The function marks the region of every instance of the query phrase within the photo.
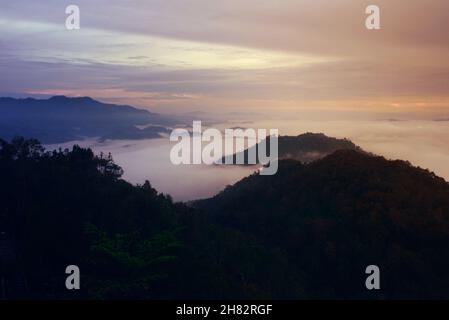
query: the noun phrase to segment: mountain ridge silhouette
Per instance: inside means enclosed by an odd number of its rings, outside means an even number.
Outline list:
[[[76,97],[54,96],[47,99],[40,99],[28,98],[20,99],[4,97],[0,98],[0,137],[9,140],[16,136],[24,136],[30,138],[36,138],[46,144],[67,142],[86,138],[115,139],[139,139],[156,138],[168,133],[170,126],[177,124],[179,120],[174,117],[162,115],[127,105],[120,105],[101,102],[89,97]],[[136,126],[152,125],[141,129]]]

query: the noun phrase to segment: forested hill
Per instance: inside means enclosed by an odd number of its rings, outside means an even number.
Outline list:
[[[37,141],[17,138],[10,142],[0,141],[0,233],[4,249],[0,250],[1,293],[9,297],[64,298],[228,299],[252,298],[267,299],[353,298],[449,298],[449,184],[426,170],[415,168],[403,161],[392,161],[353,151],[339,151],[308,165],[292,160],[281,161],[278,173],[273,176],[253,175],[228,188],[212,199],[196,202],[196,208],[173,202],[169,196],[160,194],[147,182],[141,186],[134,186],[120,179],[122,172],[109,155],[94,155],[91,150],[75,146],[72,150],[45,152]],[[372,264],[379,265],[381,272],[381,291],[368,291],[365,287],[365,267]],[[65,267],[74,264],[80,267],[81,274],[81,290],[68,291],[65,287]]]
[[[340,150],[322,159],[306,165],[292,160],[281,161],[276,175],[270,176],[253,175],[227,188],[214,198],[197,202],[195,206],[208,212],[214,223],[255,237],[267,245],[283,249],[288,259],[307,280],[305,291],[310,296],[323,298],[332,297],[370,297],[364,286],[365,268],[370,264],[378,265],[382,271],[382,289],[379,296],[386,298],[398,298],[449,297],[449,184],[429,171],[413,167],[405,161],[393,161],[350,150]]]
[[[293,159],[304,163],[308,163],[322,158],[338,150],[355,150],[360,152],[364,152],[361,148],[348,139],[340,139],[332,137],[329,137],[322,133],[314,133],[309,132],[296,136],[282,136],[278,137],[278,155],[279,159]],[[226,163],[226,158],[231,158],[229,163],[235,163],[238,155],[244,159],[243,164],[249,164],[248,157],[248,153],[253,152],[257,155],[260,143],[259,143],[239,153],[223,157],[222,163]],[[270,138],[261,142],[267,145],[267,154],[270,154]],[[257,164],[259,160],[256,155]]]
[[[55,96],[48,99],[28,99],[0,98],[0,138],[9,140],[18,135],[30,138],[38,138],[44,143],[58,143],[94,137],[104,139],[138,139],[159,137],[161,133],[169,132],[166,127],[174,124],[178,121],[170,117],[164,116],[144,110],[125,105],[106,104],[88,97],[75,97]],[[136,126],[148,126],[142,129]]]
[[[45,151],[38,141],[16,138],[10,142],[0,141],[0,239],[10,239],[7,250],[0,250],[0,292],[7,298],[53,298],[148,299],[293,298],[302,296],[302,281],[290,281],[299,278],[277,248],[268,247],[236,230],[228,230],[210,222],[204,214],[182,204],[174,203],[170,197],[159,193],[147,182],[141,186],[134,186],[120,179],[122,172],[109,155],[95,156],[91,150],[74,146],[72,150]],[[76,264],[81,270],[81,290],[68,291],[65,287],[65,267]],[[28,286],[19,291],[18,270]]]

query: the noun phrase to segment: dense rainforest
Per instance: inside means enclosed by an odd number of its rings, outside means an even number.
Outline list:
[[[227,188],[213,198],[186,204],[173,202],[170,196],[158,193],[148,181],[141,185],[133,185],[121,179],[122,169],[114,163],[110,155],[95,155],[91,150],[75,146],[70,150],[45,151],[39,141],[14,138],[9,142],[0,140],[0,259],[1,293],[3,298],[176,299],[326,299],[449,298],[449,184],[429,171],[414,167],[403,161],[392,161],[355,150],[341,150],[307,164],[292,160],[280,160],[278,173],[273,176],[252,175]],[[378,265],[381,271],[381,290],[368,291],[365,287],[365,267],[372,264]],[[65,286],[65,267],[76,264],[81,270],[81,290],[67,290]]]

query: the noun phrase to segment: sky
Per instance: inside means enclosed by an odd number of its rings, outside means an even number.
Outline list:
[[[0,96],[47,96],[51,95],[90,96],[103,101],[129,104],[163,113],[200,111],[213,112],[268,112],[288,114],[306,110],[326,114],[379,114],[394,114],[415,118],[442,118],[449,115],[449,0],[335,0],[225,0],[130,0],[126,1],[110,0],[44,0],[0,0]],[[70,4],[78,5],[81,13],[81,29],[69,31],[65,27],[65,8]],[[381,30],[368,30],[365,26],[365,8],[372,4],[380,6]]]

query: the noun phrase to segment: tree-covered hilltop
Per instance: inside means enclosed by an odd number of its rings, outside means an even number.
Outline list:
[[[45,151],[38,141],[15,138],[10,142],[0,141],[0,259],[1,293],[6,297],[55,298],[100,298],[193,299],[250,298],[273,299],[344,298],[449,298],[449,187],[447,182],[431,173],[401,161],[391,161],[354,151],[338,151],[320,160],[306,164],[291,160],[281,161],[276,176],[251,175],[211,199],[196,202],[193,207],[173,202],[170,197],[159,193],[147,182],[143,185],[134,186],[121,179],[122,172],[109,155],[94,155],[91,150],[74,146],[72,150]],[[381,291],[368,291],[365,287],[365,267],[372,264],[379,265],[381,272]],[[70,291],[65,288],[65,267],[76,264],[81,270],[81,291]]]
[[[313,133],[309,132],[296,136],[278,136],[278,159],[291,159],[299,161],[303,163],[308,163],[322,158],[338,150],[353,150],[363,152],[361,148],[348,139],[338,139],[333,137],[329,137],[322,133]],[[271,155],[270,148],[270,139],[266,139],[245,150],[235,154],[226,156],[221,159],[221,163],[230,163],[235,164],[238,156],[242,158],[245,165],[249,164],[249,155],[251,152],[256,155],[256,162],[259,163],[258,154],[259,144],[266,144],[266,153]]]
[[[303,274],[306,281],[305,291],[308,297],[327,298],[368,298],[374,295],[366,290],[364,284],[366,277],[364,270],[369,265],[379,265],[381,272],[381,289],[376,296],[384,298],[449,298],[449,183],[429,171],[413,167],[405,161],[390,161],[383,158],[349,150],[340,150],[325,158],[306,165],[292,160],[280,161],[277,175],[269,176],[253,175],[226,189],[212,199],[197,202],[195,206],[207,211],[216,224],[252,235],[267,245],[282,248],[291,263]]]

